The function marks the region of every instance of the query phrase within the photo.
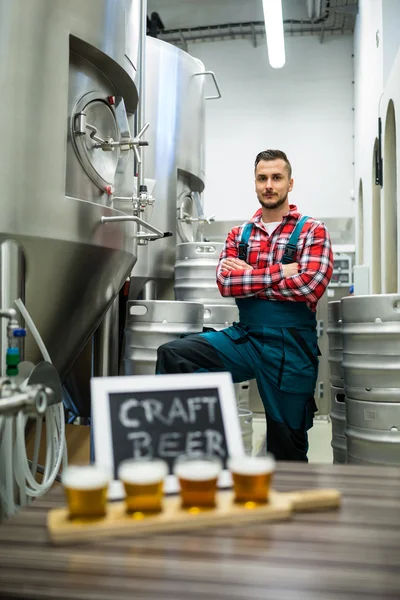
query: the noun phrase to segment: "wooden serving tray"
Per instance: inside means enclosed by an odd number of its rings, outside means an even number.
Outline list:
[[[341,497],[340,492],[334,489],[320,489],[287,493],[281,493],[271,490],[268,504],[252,506],[252,502],[245,506],[234,503],[234,491],[217,491],[217,508],[201,511],[181,509],[179,496],[168,497],[164,498],[164,508],[162,512],[155,515],[144,516],[141,512],[130,515],[126,514],[124,502],[109,503],[106,517],[90,520],[70,520],[67,508],[51,510],[48,515],[47,525],[51,541],[55,543],[86,542],[113,536],[134,536],[155,533],[190,530],[203,527],[224,525],[235,526],[250,522],[266,522],[290,519],[293,512],[333,509],[339,507]]]

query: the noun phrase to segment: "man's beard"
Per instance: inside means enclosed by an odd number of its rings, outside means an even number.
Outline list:
[[[286,201],[288,197],[288,193],[284,197],[277,200],[272,200],[268,203],[263,200],[260,200],[260,198],[258,198],[259,202],[263,208],[268,209],[274,209],[278,208],[283,205]]]

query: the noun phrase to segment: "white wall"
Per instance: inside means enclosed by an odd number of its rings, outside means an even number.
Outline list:
[[[359,4],[359,11],[355,33],[355,172],[357,190],[361,179],[363,183],[363,215],[364,221],[363,258],[365,264],[375,271],[372,275],[373,280],[381,279],[381,291],[388,291],[385,267],[388,245],[386,241],[393,235],[393,231],[385,230],[385,222],[397,223],[397,233],[400,229],[400,203],[399,184],[397,188],[397,216],[395,210],[391,220],[386,213],[388,204],[384,184],[382,190],[373,183],[374,172],[373,167],[373,148],[378,132],[377,117],[382,117],[383,149],[385,145],[384,133],[387,109],[390,99],[394,102],[396,125],[396,139],[400,141],[400,29],[392,24],[400,23],[400,2],[391,0],[362,0]],[[382,225],[381,248],[375,256],[375,265],[373,260],[372,233],[376,224],[373,218],[373,199],[381,193],[381,221]],[[397,269],[398,290],[400,281],[399,238],[397,235],[397,255],[392,267]],[[397,143],[397,174],[400,168],[400,151]],[[361,223],[356,223],[356,229],[361,230]],[[389,159],[383,155],[384,161]]]
[[[247,220],[259,206],[254,191],[253,163],[257,152],[269,148],[277,148],[285,151],[292,163],[295,185],[290,201],[297,203],[303,213],[319,217],[341,217],[355,215],[355,203],[349,197],[354,188],[353,175],[353,83],[353,36],[326,37],[321,45],[317,37],[286,37],[286,64],[283,69],[275,70],[269,66],[266,46],[263,42],[255,49],[249,40],[224,41],[189,45],[189,52],[203,61],[207,69],[215,71],[223,96],[221,100],[207,102],[205,210],[207,214],[215,213],[218,220],[234,219]]]

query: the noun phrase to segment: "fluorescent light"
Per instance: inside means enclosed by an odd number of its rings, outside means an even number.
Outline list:
[[[284,36],[282,12],[282,4],[281,0],[263,0],[263,5],[268,53],[270,65],[274,68],[280,68],[284,66],[285,62],[285,55]]]

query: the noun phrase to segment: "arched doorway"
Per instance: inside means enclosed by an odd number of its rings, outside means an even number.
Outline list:
[[[374,146],[372,165],[372,293],[377,294],[381,293],[382,289],[381,280],[382,269],[381,256],[381,187],[375,183],[375,155],[378,148],[378,141],[376,138]]]
[[[364,217],[363,194],[363,189],[362,180],[360,179],[359,185],[358,196],[357,219],[357,250],[356,263],[361,266],[364,262]]]
[[[385,125],[383,168],[384,169],[383,176],[384,211],[383,215],[384,221],[383,257],[384,265],[384,274],[383,291],[387,293],[395,293],[398,289],[398,250],[397,245],[398,241],[397,224],[397,191],[396,152],[396,132],[395,111],[392,99],[388,106]]]

